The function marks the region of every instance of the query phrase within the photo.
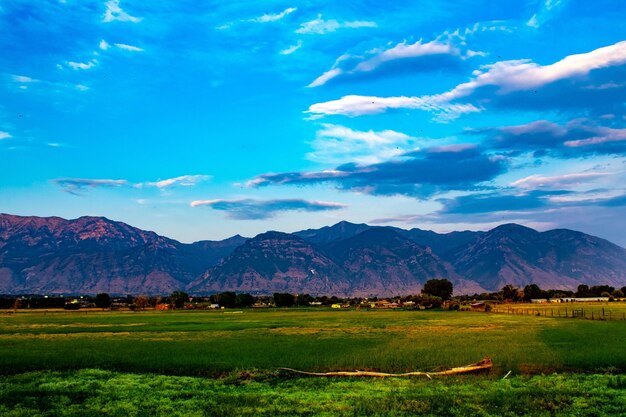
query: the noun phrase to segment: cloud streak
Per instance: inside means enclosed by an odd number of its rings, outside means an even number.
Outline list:
[[[206,175],[185,175],[153,182],[139,183],[138,186],[153,187],[157,188],[162,189],[174,186],[180,186],[187,187],[194,186],[201,182],[208,181],[211,177]]]
[[[55,183],[64,191],[74,195],[80,195],[80,192],[90,188],[111,188],[127,186],[129,185],[129,181],[122,179],[95,179],[73,178],[61,178],[52,180]]]
[[[201,182],[209,180],[212,177],[205,175],[185,175],[181,176],[152,182],[133,183],[125,179],[97,179],[75,178],[62,178],[51,180],[56,184],[64,191],[78,196],[80,192],[88,189],[103,188],[131,187],[136,188],[147,188],[151,187],[161,189],[161,190],[176,186],[190,187],[198,184]]]
[[[136,52],[140,52],[145,50],[136,46],[120,43],[116,43],[114,44],[117,48],[122,49],[127,51]]]
[[[403,154],[401,159],[372,164],[344,164],[332,170],[305,172],[291,172],[260,175],[247,182],[248,187],[259,187],[273,185],[303,185],[329,183],[340,189],[375,195],[404,195],[420,198],[427,198],[438,193],[454,190],[475,190],[485,188],[487,182],[504,172],[508,162],[502,157],[483,154],[481,150],[471,145],[455,145],[447,147],[435,147]]]
[[[143,19],[138,17],[132,16],[126,12],[121,8],[119,0],[110,0],[105,3],[105,11],[102,18],[102,22],[108,23],[116,21],[138,23]]]
[[[609,68],[623,66],[626,62],[626,40],[612,45],[596,49],[590,52],[568,56],[552,64],[543,66],[526,59],[503,61],[484,66],[473,72],[473,78],[444,93],[426,96],[412,96],[384,97],[349,95],[337,100],[313,104],[307,111],[314,116],[338,115],[357,116],[380,113],[394,109],[419,109],[436,113],[445,112],[452,116],[479,111],[480,107],[467,103],[454,103],[460,100],[481,99],[486,102],[499,100],[499,97],[509,95],[516,92],[530,91],[565,80],[570,80],[575,84],[580,81],[579,89],[584,87],[589,90],[589,82],[584,80],[591,72]],[[507,105],[514,105],[513,100]]]
[[[322,129],[318,130],[315,140],[311,144],[314,150],[306,155],[307,159],[318,162],[339,164],[350,161],[358,163],[377,163],[397,157],[406,152],[408,147],[416,148],[415,139],[403,133],[391,130],[375,131],[360,131],[337,125],[329,124],[322,124]]]
[[[259,16],[248,20],[250,22],[261,23],[265,23],[274,22],[282,19],[288,15],[296,11],[298,9],[294,7],[291,7],[286,9],[279,13],[270,13]]]
[[[309,212],[330,211],[342,209],[347,207],[344,203],[297,199],[275,199],[271,200],[239,199],[230,200],[220,199],[213,200],[197,200],[190,203],[191,207],[207,206],[215,210],[223,211],[227,213],[227,217],[237,220],[261,220],[275,217],[279,212],[294,211],[302,211]]]
[[[457,66],[456,61],[460,61],[471,56],[452,45],[451,40],[435,40],[428,42],[420,40],[413,43],[402,42],[388,48],[379,48],[365,52],[366,58],[345,54],[339,57],[331,68],[319,76],[308,85],[309,88],[322,86],[332,80],[349,76],[361,76],[374,74],[379,72],[399,72],[407,70],[413,72],[428,71]]]
[[[317,18],[303,23],[300,26],[295,32],[298,34],[311,35],[322,35],[335,32],[340,29],[353,28],[351,29],[362,28],[375,28],[378,26],[376,22],[370,21],[346,21],[340,22],[334,19],[324,20],[320,13]]]
[[[600,125],[589,119],[584,118],[572,120],[562,125],[546,120],[539,120],[521,125],[466,130],[466,134],[486,136],[485,146],[493,149],[509,151],[514,154],[529,152],[537,156],[549,155],[561,158],[573,158],[592,155],[613,154],[622,154],[626,152],[626,128],[614,128]]]

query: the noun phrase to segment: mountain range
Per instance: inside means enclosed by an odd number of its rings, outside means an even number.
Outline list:
[[[84,217],[68,220],[57,217],[37,217],[0,214],[0,294],[92,294],[103,292],[114,294],[167,294],[180,288],[194,295],[228,291],[268,294],[280,292],[357,296],[384,296],[419,292],[424,282],[432,278],[447,278],[455,284],[455,293],[471,293],[498,290],[507,284],[523,286],[533,282],[543,288],[575,289],[578,284],[626,286],[626,249],[600,238],[567,229],[559,229],[541,232],[516,224],[505,224],[485,232],[462,231],[443,234],[415,228],[410,230],[344,222],[318,229],[309,229],[289,234],[271,231],[249,239],[238,235],[221,241],[203,241],[187,244],[102,217]]]

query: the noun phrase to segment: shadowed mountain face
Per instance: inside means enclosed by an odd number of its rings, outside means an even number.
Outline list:
[[[83,217],[73,220],[67,220],[55,217],[47,218],[0,215],[0,293],[90,293],[107,292],[116,294],[165,293],[184,287],[207,268],[212,266],[247,239],[238,236],[219,242],[204,241],[191,244],[186,244],[101,217]]]
[[[293,293],[330,294],[347,294],[349,283],[342,268],[320,250],[297,236],[278,232],[268,232],[257,236],[238,248],[218,265],[208,270],[189,287],[192,292],[239,291],[259,293],[287,292]]]
[[[592,285],[607,284],[617,287],[626,286],[626,250],[605,240],[582,233],[564,229],[541,232],[514,224],[503,225],[487,232],[455,232],[443,234],[417,229],[405,230],[392,227],[379,227],[342,222],[333,226],[292,233],[268,232],[251,239],[236,236],[222,241],[204,241],[186,244],[101,217],[83,217],[73,220],[57,218],[24,217],[0,214],[0,293],[60,293],[165,294],[177,289],[185,289],[197,295],[229,290],[262,294],[277,292],[371,296],[417,293],[427,279],[447,278],[454,282],[457,294],[498,290],[509,283],[520,287],[534,282],[543,288],[573,289],[580,283]]]
[[[449,258],[454,260],[455,269],[462,276],[469,277],[484,287],[497,289],[509,283],[520,286],[533,282],[544,288],[574,289],[580,282],[592,285],[606,284],[616,286],[623,286],[626,282],[626,250],[605,240],[582,233],[564,229],[548,231],[541,233],[529,228],[514,224],[505,224],[483,234],[470,244],[457,249]]]
[[[424,282],[433,277],[448,278],[455,282],[457,277],[450,265],[444,262],[431,252],[430,248],[419,245],[391,229],[385,228],[372,228],[349,238],[332,243],[327,246],[327,250],[347,271],[351,279],[351,293],[356,295],[369,296],[384,294],[401,294],[418,293]]]

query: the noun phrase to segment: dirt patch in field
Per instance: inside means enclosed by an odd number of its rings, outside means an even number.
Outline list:
[[[84,338],[107,338],[125,336],[137,335],[137,333],[125,332],[98,332],[90,333],[82,332],[80,333],[64,333],[42,334],[8,334],[0,335],[0,340],[17,339],[43,339],[47,340],[58,339],[66,339],[73,338],[71,339]]]
[[[35,324],[16,326],[13,328],[22,329],[52,328],[82,328],[80,327],[89,328],[116,327],[129,327],[144,326],[148,323],[138,323],[116,324],[87,323],[78,323],[64,324]]]

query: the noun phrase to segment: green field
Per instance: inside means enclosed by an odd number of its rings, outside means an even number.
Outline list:
[[[497,304],[493,306],[493,312],[521,315],[540,315],[548,317],[571,317],[576,314],[587,319],[602,320],[626,320],[626,302],[621,301],[617,302],[586,302],[564,303],[525,303],[503,304]]]
[[[0,315],[0,374],[0,415],[33,415],[50,409],[50,415],[85,415],[103,413],[113,415],[175,415],[174,410],[187,410],[180,415],[306,415],[317,414],[338,415],[413,414],[450,415],[539,415],[617,415],[626,413],[626,378],[619,375],[626,370],[626,321],[600,321],[515,315],[440,311],[367,311],[316,309],[270,309],[234,311],[96,312],[6,312]],[[437,369],[468,364],[491,356],[495,366],[490,375],[431,380],[299,378],[276,370],[281,366],[313,371],[348,370],[379,370],[391,372]],[[507,380],[500,380],[508,371],[512,371]],[[143,410],[142,401],[150,404]]]

